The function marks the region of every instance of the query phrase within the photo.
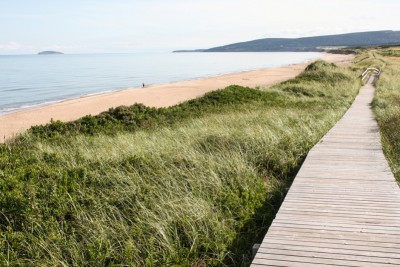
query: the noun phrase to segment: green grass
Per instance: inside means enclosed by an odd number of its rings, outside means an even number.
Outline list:
[[[335,123],[351,104],[360,86],[357,72],[322,62],[312,64],[298,77],[269,89],[259,90],[234,86],[208,94],[202,98],[164,109],[150,108],[138,105],[113,109],[98,116],[86,117],[71,123],[54,122],[46,126],[35,127],[11,143],[0,146],[0,262],[3,266],[247,266],[251,259],[251,246],[262,238],[277,210],[295,174],[309,150]]]
[[[379,54],[385,57],[400,57],[400,50],[385,49],[383,50],[379,50],[378,53]]]
[[[387,159],[397,180],[400,181],[400,104],[400,59],[392,59],[384,58],[386,65],[379,79],[376,84],[377,90],[373,105],[381,131],[381,139],[384,151]]]
[[[354,63],[356,63],[353,68],[357,68],[357,69],[362,72],[367,68],[371,67],[378,68],[382,68],[385,66],[386,62],[381,55],[377,50],[373,49],[369,50],[365,51],[367,52],[362,52],[354,59]]]

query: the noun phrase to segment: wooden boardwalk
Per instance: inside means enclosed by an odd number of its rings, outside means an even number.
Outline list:
[[[361,90],[354,103],[344,116],[321,140],[310,152],[295,179],[280,209],[256,255],[251,266],[364,266],[400,266],[400,191],[381,149],[379,129],[370,106],[375,91],[370,81]]]

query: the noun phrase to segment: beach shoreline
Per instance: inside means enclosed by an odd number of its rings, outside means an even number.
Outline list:
[[[129,88],[69,99],[61,100],[51,104],[36,106],[36,107],[0,115],[0,143],[10,139],[20,133],[30,128],[31,126],[49,123],[51,120],[72,121],[87,115],[96,115],[111,108],[123,105],[128,106],[137,103],[141,103],[147,106],[158,107],[165,107],[177,104],[203,95],[208,92],[224,88],[233,84],[251,87],[268,87],[296,76],[314,59],[310,61],[297,64],[292,64],[280,67],[257,70],[245,71],[221,75],[163,84],[142,88]],[[345,64],[351,61],[354,56],[335,54],[331,54],[323,53],[321,58],[329,62],[340,64]]]

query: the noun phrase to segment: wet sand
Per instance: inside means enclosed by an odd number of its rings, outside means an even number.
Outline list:
[[[199,97],[210,91],[221,89],[233,84],[252,87],[267,87],[294,77],[304,70],[309,63],[301,63],[277,68],[273,68],[229,74],[220,76],[160,85],[143,88],[130,88],[118,91],[91,96],[65,100],[57,103],[17,112],[0,116],[0,142],[3,142],[28,129],[32,126],[49,123],[51,119],[65,121],[72,121],[89,114],[94,115],[107,110],[112,107],[142,103],[148,106],[161,107],[165,107],[177,104],[187,100]],[[353,58],[353,56],[332,54],[322,54],[324,60],[338,64],[348,64]]]

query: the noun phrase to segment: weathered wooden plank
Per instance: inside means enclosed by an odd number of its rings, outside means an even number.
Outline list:
[[[323,249],[322,247],[320,251],[314,250],[295,250],[295,247],[288,246],[288,249],[268,248],[268,252],[260,247],[260,258],[267,258],[270,254],[291,256],[296,257],[308,257],[317,258],[321,260],[321,262],[325,260],[331,260],[328,262],[333,263],[338,260],[340,265],[340,260],[347,261],[355,261],[363,267],[363,263],[373,263],[382,264],[382,266],[389,264],[393,265],[398,266],[400,265],[400,259],[375,256],[369,256],[353,254],[348,254],[338,253],[334,250],[329,251],[329,249]]]
[[[254,263],[254,261],[251,265],[251,267],[269,266],[280,267],[290,267],[294,266],[299,267],[321,267],[321,264],[317,263],[313,263],[307,262],[306,263],[302,262],[292,262],[285,260],[268,260],[268,264],[266,261],[264,263],[258,264],[260,263]],[[343,265],[338,265],[324,264],[324,266],[345,266]]]
[[[264,243],[260,246],[262,247],[266,244],[280,244],[282,245],[287,244],[301,246],[309,246],[327,248],[348,248],[353,250],[366,251],[382,252],[393,253],[400,256],[400,248],[397,244],[389,243],[381,243],[366,241],[351,240],[337,239],[324,239],[304,237],[294,236],[289,237],[285,236],[279,236],[269,235],[268,239],[268,243]]]
[[[290,199],[295,201],[297,199],[301,200],[308,199],[313,199],[317,201],[320,200],[328,200],[335,201],[339,196],[340,198],[341,194],[331,194],[333,195],[327,197],[323,197],[324,193],[313,192],[309,193],[299,192],[295,192],[285,198],[288,199],[289,196],[290,198]],[[346,200],[348,200],[363,201],[368,203],[373,202],[382,202],[382,205],[386,205],[383,203],[389,203],[387,204],[399,202],[399,198],[390,197],[384,198],[386,197],[374,198],[369,198],[365,196],[358,195],[351,198],[346,198]],[[306,196],[302,196],[302,194],[306,194]]]
[[[318,202],[316,203],[314,198],[310,197],[301,197],[297,198],[293,197],[284,199],[289,203],[293,204],[300,203],[298,204],[305,203],[305,204],[309,203],[317,205],[328,205],[330,204],[340,206],[344,206],[348,205],[353,206],[357,206],[359,205],[366,208],[371,207],[377,207],[394,208],[398,209],[398,203],[396,199],[388,199],[390,200],[385,199],[382,201],[375,201],[377,200],[369,201],[362,198],[356,199],[341,199],[321,198],[317,198]]]
[[[365,266],[376,267],[393,266],[397,266],[391,263],[381,263],[362,261],[331,258],[317,257],[311,254],[311,255],[306,256],[288,255],[288,253],[283,254],[277,254],[273,253],[265,254],[260,253],[258,257],[258,252],[256,257],[253,261],[253,263],[258,264],[265,266],[267,264],[271,264],[270,260],[276,261],[277,260],[281,261],[284,260],[288,264],[283,266],[311,266],[309,265],[299,265],[304,263],[309,264],[319,264],[319,266],[329,265],[340,266],[352,266],[356,267]]]
[[[288,210],[295,209],[303,211],[304,210],[310,210],[314,211],[319,209],[327,211],[333,210],[344,211],[350,211],[354,210],[358,211],[364,209],[374,213],[378,213],[387,214],[389,213],[400,214],[398,207],[394,206],[390,207],[386,206],[384,207],[380,207],[377,205],[372,206],[372,205],[366,206],[368,205],[358,205],[356,204],[348,205],[345,203],[338,206],[338,203],[334,203],[328,202],[323,204],[319,203],[305,203],[290,201],[288,201],[281,206],[280,210]]]
[[[285,250],[287,249],[293,252],[297,251],[296,255],[300,255],[304,253],[317,252],[315,253],[337,254],[342,255],[346,259],[351,259],[354,255],[358,260],[362,259],[367,261],[378,262],[382,262],[384,263],[390,260],[395,263],[400,265],[400,256],[397,252],[393,253],[389,252],[380,252],[372,250],[357,250],[347,247],[327,247],[307,245],[303,244],[299,245],[289,244],[265,243],[260,247],[259,252],[265,254],[273,250]]]
[[[379,208],[382,210],[388,209],[393,211],[395,210],[399,210],[394,203],[399,203],[399,199],[391,197],[389,198],[365,198],[359,194],[357,197],[342,199],[338,199],[334,197],[340,197],[340,194],[335,194],[329,197],[320,197],[324,193],[318,193],[314,192],[311,194],[307,194],[307,197],[302,197],[301,192],[297,192],[293,194],[292,193],[290,198],[286,197],[287,203],[289,203],[281,206],[285,207],[290,206],[291,209],[297,203],[305,205],[311,205],[323,207],[329,205],[333,208],[338,207],[338,209],[345,207],[356,207],[364,209],[365,208],[366,212],[368,207],[372,208]]]
[[[371,234],[363,232],[345,232],[337,230],[322,229],[300,229],[292,228],[276,227],[272,227],[268,230],[268,234],[264,240],[267,244],[268,236],[269,234],[277,236],[295,236],[311,238],[315,238],[321,240],[326,240],[327,242],[331,239],[349,240],[366,241],[385,244],[397,244],[397,246],[400,246],[400,240],[397,236],[393,236],[389,234]]]
[[[372,189],[374,191],[372,192],[386,193],[390,193],[390,192],[395,190],[396,186],[395,185],[391,186],[382,186],[382,188],[379,187],[379,185],[373,184],[368,184],[360,185],[356,188],[355,184],[349,184],[343,183],[335,184],[327,183],[329,184],[323,183],[307,183],[299,184],[299,186],[296,182],[296,188],[299,188],[307,190],[311,189],[318,190],[335,190],[336,192],[340,192],[340,190],[345,190],[343,191],[349,192],[352,190],[356,192],[359,190],[359,191],[366,192],[371,192]]]
[[[328,217],[331,215],[336,217],[339,216],[345,216],[353,218],[369,218],[384,219],[400,220],[400,214],[393,214],[373,211],[367,210],[369,211],[360,211],[356,209],[350,210],[345,210],[325,209],[320,209],[316,210],[308,209],[309,210],[301,209],[297,209],[297,207],[291,208],[281,208],[280,216],[288,215],[309,216],[323,216]]]
[[[307,183],[303,183],[296,186],[296,189],[301,190],[313,190],[321,192],[328,191],[332,192],[333,189],[336,193],[341,192],[351,192],[363,194],[367,193],[368,196],[372,192],[380,193],[378,194],[386,196],[387,194],[392,195],[391,192],[394,191],[395,187],[376,188],[378,185],[371,184],[370,186],[359,186],[355,188],[354,186],[338,185],[327,186],[314,183],[313,184]]]
[[[384,186],[388,185],[393,186],[394,186],[395,189],[397,185],[394,181],[391,181],[386,178],[381,176],[368,177],[362,176],[364,177],[338,177],[326,176],[322,177],[312,176],[307,176],[299,175],[296,177],[301,177],[302,182],[298,180],[294,181],[294,183],[306,183],[307,184],[317,182],[321,184],[322,183],[333,184],[331,183],[337,184],[341,183],[342,184],[356,184],[360,186],[364,185],[365,184],[376,184]]]
[[[335,221],[317,222],[311,220],[307,221],[304,219],[297,221],[290,222],[283,219],[279,218],[276,218],[276,226],[289,227],[295,228],[318,229],[322,229],[324,230],[329,229],[333,229],[341,231],[351,231],[368,232],[372,231],[375,233],[387,233],[392,234],[393,231],[395,235],[400,235],[397,226],[392,226],[383,224],[379,225],[355,223],[347,222],[343,224]],[[308,216],[300,217],[301,218],[308,218]]]
[[[315,199],[330,199],[337,200],[339,196],[340,198],[344,200],[355,200],[372,201],[376,201],[392,203],[398,203],[400,199],[400,198],[399,194],[395,193],[393,195],[389,195],[382,197],[378,196],[374,196],[372,193],[370,196],[366,195],[354,195],[346,194],[348,195],[339,194],[335,194],[333,191],[331,194],[327,194],[315,192],[306,192],[308,193],[300,192],[294,192],[293,186],[289,191],[287,196],[285,197],[288,199],[293,199],[297,198],[306,199],[312,198]]]
[[[335,231],[341,232],[345,234],[358,232],[359,233],[367,233],[373,235],[389,235],[400,239],[400,234],[398,231],[391,229],[375,229],[367,225],[363,226],[356,226],[348,224],[344,224],[340,226],[330,225],[326,223],[322,223],[318,225],[309,224],[305,223],[304,224],[284,223],[283,224],[281,220],[277,220],[274,226],[283,229],[294,229],[298,231],[306,230]]]
[[[292,223],[301,220],[305,223],[310,222],[314,222],[318,223],[322,225],[328,222],[333,223],[347,224],[358,225],[368,225],[372,228],[375,226],[384,226],[388,228],[395,228],[400,229],[399,223],[395,220],[382,219],[360,218],[351,218],[331,216],[327,217],[321,216],[294,216],[288,215],[290,216],[281,216],[276,218],[276,220],[290,222]]]

